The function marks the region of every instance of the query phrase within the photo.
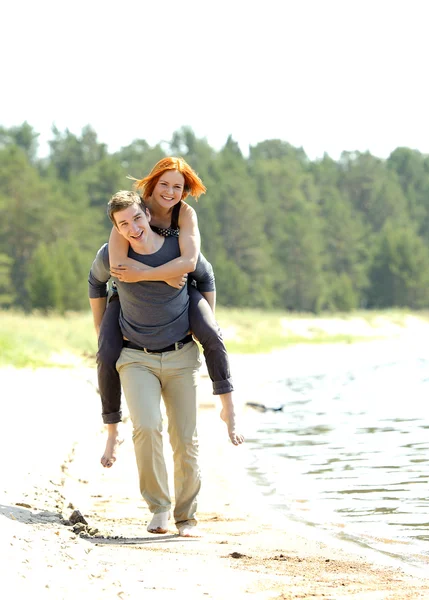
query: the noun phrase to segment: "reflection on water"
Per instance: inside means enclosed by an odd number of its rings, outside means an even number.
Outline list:
[[[255,458],[250,471],[276,508],[304,521],[416,564],[428,561],[429,519],[429,361],[422,352],[397,345],[388,352],[368,354],[364,349],[350,351],[350,361],[343,355],[312,368],[293,376],[293,366],[285,364],[284,373],[278,372],[278,381],[264,389],[265,402],[274,407],[284,406],[282,411],[257,412],[248,407],[246,415],[249,419],[248,443]]]

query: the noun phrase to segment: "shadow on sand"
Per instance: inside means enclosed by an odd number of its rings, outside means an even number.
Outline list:
[[[79,537],[87,542],[98,545],[135,546],[159,543],[184,542],[188,543],[199,541],[199,538],[189,538],[180,536],[176,534],[155,535],[151,534],[147,536],[133,538],[108,535],[100,536],[96,535],[92,536],[85,533]],[[47,511],[31,512],[31,507],[27,508],[17,505],[4,505],[0,504],[0,517],[2,516],[12,520],[27,524],[50,524],[55,523],[60,526],[64,526],[63,514]]]
[[[19,505],[4,505],[0,504],[0,515],[13,520],[23,523],[51,523],[56,522],[62,525],[63,517],[61,513],[43,510],[38,512],[33,512],[30,510],[32,507],[25,508]]]

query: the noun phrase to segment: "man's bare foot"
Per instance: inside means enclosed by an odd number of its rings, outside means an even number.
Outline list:
[[[178,531],[180,536],[182,537],[199,538],[203,537],[203,533],[198,529],[196,525],[184,524],[185,525],[178,526]]]
[[[169,510],[165,512],[157,513],[153,514],[152,520],[147,527],[147,531],[151,533],[158,534],[163,534],[167,533],[168,529],[168,521],[170,517]]]
[[[101,464],[106,468],[111,468],[116,461],[117,455],[117,451],[119,447],[124,441],[116,435],[114,436],[108,436],[104,453],[101,459]]]
[[[237,428],[235,411],[234,406],[231,395],[231,393],[220,395],[223,406],[220,415],[221,419],[226,423],[228,431],[229,436],[232,443],[237,446],[244,442],[244,436],[240,433],[237,432]]]

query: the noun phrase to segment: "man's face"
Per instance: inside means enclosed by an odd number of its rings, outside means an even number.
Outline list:
[[[117,229],[122,236],[131,244],[135,245],[145,241],[150,228],[149,224],[150,216],[148,212],[144,212],[141,206],[136,203],[123,210],[117,212],[113,215]]]
[[[160,176],[152,194],[152,199],[157,203],[164,208],[171,208],[181,200],[184,189],[184,185],[185,181],[183,176],[180,172],[173,170],[168,170]]]

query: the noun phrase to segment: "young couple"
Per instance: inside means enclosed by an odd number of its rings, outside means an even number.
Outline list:
[[[147,530],[153,533],[167,533],[171,503],[162,448],[162,420],[160,402],[162,395],[166,408],[169,438],[173,449],[175,498],[174,519],[180,535],[197,537],[195,514],[197,497],[200,487],[200,475],[197,461],[196,402],[196,379],[200,363],[198,347],[193,340],[193,336],[201,343],[215,394],[220,396],[222,405],[221,418],[225,421],[232,444],[239,445],[245,440],[237,430],[228,357],[214,314],[216,296],[213,271],[210,265],[200,253],[200,239],[195,211],[184,200],[189,194],[197,198],[206,191],[202,181],[182,158],[170,157],[158,162],[147,177],[135,182],[136,192],[122,191],[114,195],[108,203],[108,214],[114,226],[109,242],[100,249],[93,263],[89,277],[89,296],[99,343],[97,362],[103,417],[109,433],[106,447],[101,463],[108,468],[115,462],[118,442],[118,423],[121,419],[121,385],[124,390],[133,426],[133,437],[141,492],[153,515]],[[107,304],[107,283],[112,276],[117,289]]]

